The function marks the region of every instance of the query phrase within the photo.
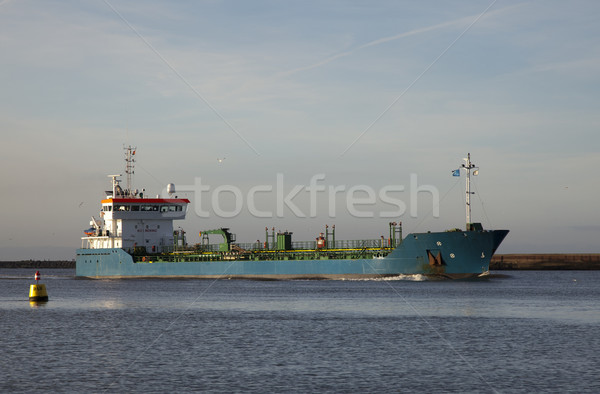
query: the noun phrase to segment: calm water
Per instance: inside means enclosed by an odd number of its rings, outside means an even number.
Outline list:
[[[0,269],[0,392],[286,392],[578,392],[600,392],[600,271],[503,272],[486,280],[466,281],[317,281],[87,280],[74,278],[74,270],[41,270],[51,300],[47,304],[31,305],[27,299],[35,270]]]

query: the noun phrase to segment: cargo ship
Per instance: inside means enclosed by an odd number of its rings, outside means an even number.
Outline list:
[[[269,280],[304,279],[347,279],[392,277],[403,275],[422,275],[446,278],[466,278],[484,275],[489,272],[489,263],[494,253],[507,234],[509,230],[485,230],[480,223],[472,223],[470,217],[470,177],[479,169],[471,162],[469,154],[464,163],[453,175],[464,171],[466,175],[466,228],[437,232],[410,233],[403,238],[401,222],[388,223],[389,236],[361,240],[337,240],[335,234],[335,226],[327,227],[312,241],[297,242],[292,239],[293,232],[265,229],[264,240],[253,243],[237,243],[235,234],[227,227],[199,231],[200,243],[188,244],[186,232],[179,228],[174,230],[173,221],[185,219],[190,199],[176,197],[173,183],[168,185],[166,196],[147,197],[145,192],[130,188],[135,160],[135,148],[128,146],[125,150],[125,169],[127,185],[121,187],[120,175],[109,175],[112,187],[101,202],[100,218],[91,217],[90,228],[84,230],[81,247],[76,251],[76,276],[91,278],[236,278]],[[221,243],[211,243],[211,237],[219,237]]]

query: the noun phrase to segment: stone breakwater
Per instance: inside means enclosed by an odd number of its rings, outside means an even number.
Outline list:
[[[490,265],[490,270],[600,270],[600,253],[598,254],[500,254],[493,256]]]
[[[23,261],[0,261],[0,268],[35,268],[37,269],[42,268],[46,269],[47,268],[75,268],[75,260],[68,261],[32,260],[25,260]]]
[[[596,254],[500,254],[493,257],[490,264],[490,270],[600,270],[600,253]],[[75,269],[75,261],[46,261],[27,260],[23,261],[0,261],[0,268],[33,268],[37,269],[44,268],[70,268]]]

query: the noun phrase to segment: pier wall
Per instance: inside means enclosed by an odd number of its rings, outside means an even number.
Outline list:
[[[33,260],[25,260],[23,261],[0,261],[0,268],[33,268],[37,269],[58,268],[63,268],[67,269],[71,268],[75,269],[75,260],[69,261]]]
[[[494,255],[490,264],[490,270],[600,270],[600,253],[596,254],[502,254]]]

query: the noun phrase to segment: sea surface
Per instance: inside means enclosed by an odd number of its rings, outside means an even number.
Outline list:
[[[600,393],[600,271],[497,271],[485,279],[462,281],[434,281],[419,277],[398,277],[393,280],[321,281],[180,280],[170,279],[91,280],[74,278],[74,270],[52,269],[40,270],[50,301],[38,304],[28,302],[28,292],[35,270],[0,269],[0,392],[224,392],[287,393],[338,392],[342,393],[419,392],[527,393],[536,392]]]

